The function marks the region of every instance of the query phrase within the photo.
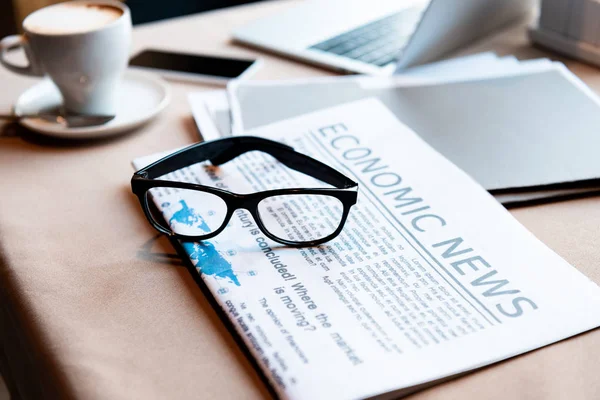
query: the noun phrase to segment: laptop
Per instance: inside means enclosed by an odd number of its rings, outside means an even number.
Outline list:
[[[451,51],[505,25],[527,16],[533,9],[533,0],[307,0],[299,5],[280,13],[255,21],[233,32],[234,39],[240,42],[311,63],[344,72],[378,75],[391,75],[396,70],[435,61]]]

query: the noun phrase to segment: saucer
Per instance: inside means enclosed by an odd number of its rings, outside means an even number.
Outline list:
[[[117,113],[114,119],[105,124],[96,126],[71,128],[64,125],[39,118],[27,118],[18,122],[33,131],[46,135],[63,138],[80,139],[98,138],[118,134],[137,127],[147,122],[167,106],[170,100],[170,91],[165,81],[149,73],[129,70],[125,73],[117,91]],[[61,106],[62,98],[57,88],[49,79],[47,77],[24,92],[18,99],[14,107],[14,113],[19,114],[37,113],[46,110],[55,110]]]

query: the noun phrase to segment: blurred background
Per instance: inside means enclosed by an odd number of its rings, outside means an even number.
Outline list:
[[[134,24],[146,23],[163,19],[186,15],[253,2],[262,0],[171,0],[167,1],[161,0],[126,0],[125,3],[132,9],[132,19]],[[51,4],[58,3],[65,0],[0,0],[0,37],[16,33],[20,30],[21,24],[24,18],[32,12],[38,9]]]

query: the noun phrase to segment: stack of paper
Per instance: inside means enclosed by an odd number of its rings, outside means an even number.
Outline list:
[[[545,59],[520,61],[512,57],[497,57],[491,52],[414,68],[395,77],[374,77],[356,76],[284,81],[233,82],[227,91],[195,93],[190,96],[193,112],[205,139],[240,133],[286,119],[343,103],[371,97],[377,97],[402,121],[451,161],[467,172],[504,204],[508,206],[588,195],[599,191],[600,163],[596,155],[600,137],[596,132],[600,122],[600,102],[597,96],[562,65]],[[398,145],[398,157],[402,156],[404,149]]]

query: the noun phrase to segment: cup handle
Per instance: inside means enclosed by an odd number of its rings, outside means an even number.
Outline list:
[[[20,74],[39,77],[44,76],[41,69],[33,59],[29,46],[29,44],[26,37],[22,35],[12,35],[4,38],[0,41],[0,63],[10,71]],[[5,58],[7,51],[17,48],[21,46],[24,50],[28,61],[28,66],[19,66],[8,62]]]

